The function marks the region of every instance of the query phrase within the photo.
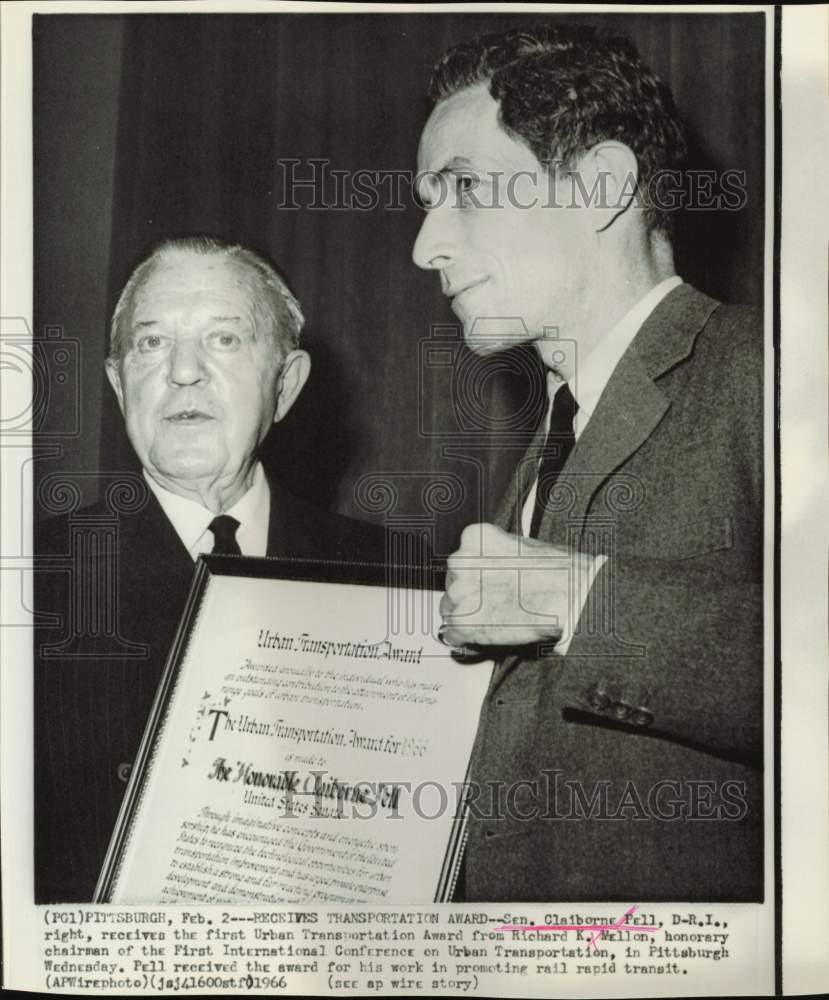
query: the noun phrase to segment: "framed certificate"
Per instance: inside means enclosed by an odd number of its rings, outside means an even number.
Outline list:
[[[96,891],[96,901],[134,904],[427,903],[450,898],[463,848],[466,775],[481,706],[491,673],[491,662],[459,664],[437,638],[439,590],[417,584],[416,572],[393,566],[207,556],[198,563],[184,615],[164,672]]]

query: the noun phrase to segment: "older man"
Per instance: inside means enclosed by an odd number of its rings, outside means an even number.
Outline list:
[[[544,421],[517,471],[495,524],[470,525],[450,561],[443,607],[445,640],[455,646],[494,648],[498,665],[482,711],[471,771],[474,793],[465,868],[465,898],[472,900],[756,900],[762,898],[763,508],[763,323],[751,311],[723,306],[683,282],[675,273],[665,180],[676,184],[685,144],[669,89],[642,64],[630,42],[548,22],[536,29],[477,39],[451,50],[436,67],[431,88],[434,105],[419,147],[419,189],[427,212],[413,252],[417,265],[437,272],[471,349],[484,354],[532,341],[547,371],[549,403]]]
[[[83,551],[69,574],[44,571],[36,575],[37,610],[57,614],[59,625],[36,634],[36,896],[39,901],[90,900],[133,761],[200,552],[382,562],[384,533],[374,526],[312,509],[292,498],[256,459],[257,449],[272,425],[284,418],[309,376],[310,357],[297,347],[303,318],[299,304],[273,266],[250,250],[207,237],[169,240],[154,250],[133,272],[114,310],[106,371],[125,419],[129,439],[141,462],[146,489],[133,488],[127,502],[111,494],[105,502],[51,522],[39,533],[38,550],[44,556]]]

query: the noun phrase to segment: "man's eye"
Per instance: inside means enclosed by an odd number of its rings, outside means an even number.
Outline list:
[[[146,353],[150,353],[159,350],[163,345],[163,339],[159,335],[151,334],[147,334],[138,338],[136,345],[139,352]]]
[[[218,331],[210,335],[210,342],[212,346],[220,350],[236,350],[241,344],[241,339],[238,334],[228,331]]]
[[[472,174],[455,174],[455,187],[457,204],[463,206],[476,203],[478,198],[473,197],[473,193],[480,188],[482,183],[480,177]]]

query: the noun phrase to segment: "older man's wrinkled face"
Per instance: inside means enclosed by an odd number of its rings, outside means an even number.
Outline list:
[[[129,438],[147,472],[163,485],[189,487],[193,481],[231,482],[248,474],[256,448],[276,417],[281,365],[272,331],[257,327],[250,289],[235,266],[219,256],[182,252],[162,258],[142,287],[136,293],[120,360],[108,362],[107,371],[123,413]]]

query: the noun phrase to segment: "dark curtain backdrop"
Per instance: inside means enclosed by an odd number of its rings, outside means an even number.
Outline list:
[[[353,515],[379,517],[383,495],[357,485],[367,473],[385,477],[397,499],[393,514],[410,518],[435,508],[438,548],[451,549],[464,522],[489,516],[516,458],[501,434],[505,427],[530,429],[538,417],[538,382],[529,352],[516,352],[480,365],[459,347],[450,311],[434,275],[418,271],[409,255],[422,216],[405,184],[400,187],[399,207],[361,211],[311,206],[312,201],[338,202],[331,171],[411,171],[415,168],[417,141],[429,109],[424,94],[431,65],[447,46],[480,32],[505,29],[537,18],[526,14],[406,14],[390,15],[135,15],[112,17],[51,16],[36,18],[35,41],[36,253],[36,326],[56,319],[71,328],[78,270],[65,237],[57,249],[48,241],[67,191],[109,222],[108,239],[98,247],[81,238],[85,276],[106,274],[108,311],[135,261],[154,241],[173,233],[210,232],[268,252],[284,269],[307,313],[305,345],[314,359],[311,379],[297,405],[267,441],[264,458],[294,492]],[[726,300],[763,303],[764,113],[764,15],[596,14],[573,17],[630,36],[648,63],[671,84],[678,105],[692,127],[692,167],[745,170],[748,201],[742,211],[687,213],[680,221],[679,272],[703,290]],[[131,468],[133,460],[108,390],[102,400],[102,433],[89,433],[65,458],[80,468]],[[107,315],[98,302],[93,323],[87,300],[82,332],[86,359],[83,392],[101,401]],[[311,159],[328,161],[325,187],[286,190],[290,159],[299,160],[295,177],[311,177]],[[119,82],[114,129],[104,128],[114,89],[94,84],[101,69]],[[91,66],[81,55],[103,33],[116,38]],[[111,190],[102,186],[94,167],[114,161]],[[434,352],[436,323],[443,349]]]

